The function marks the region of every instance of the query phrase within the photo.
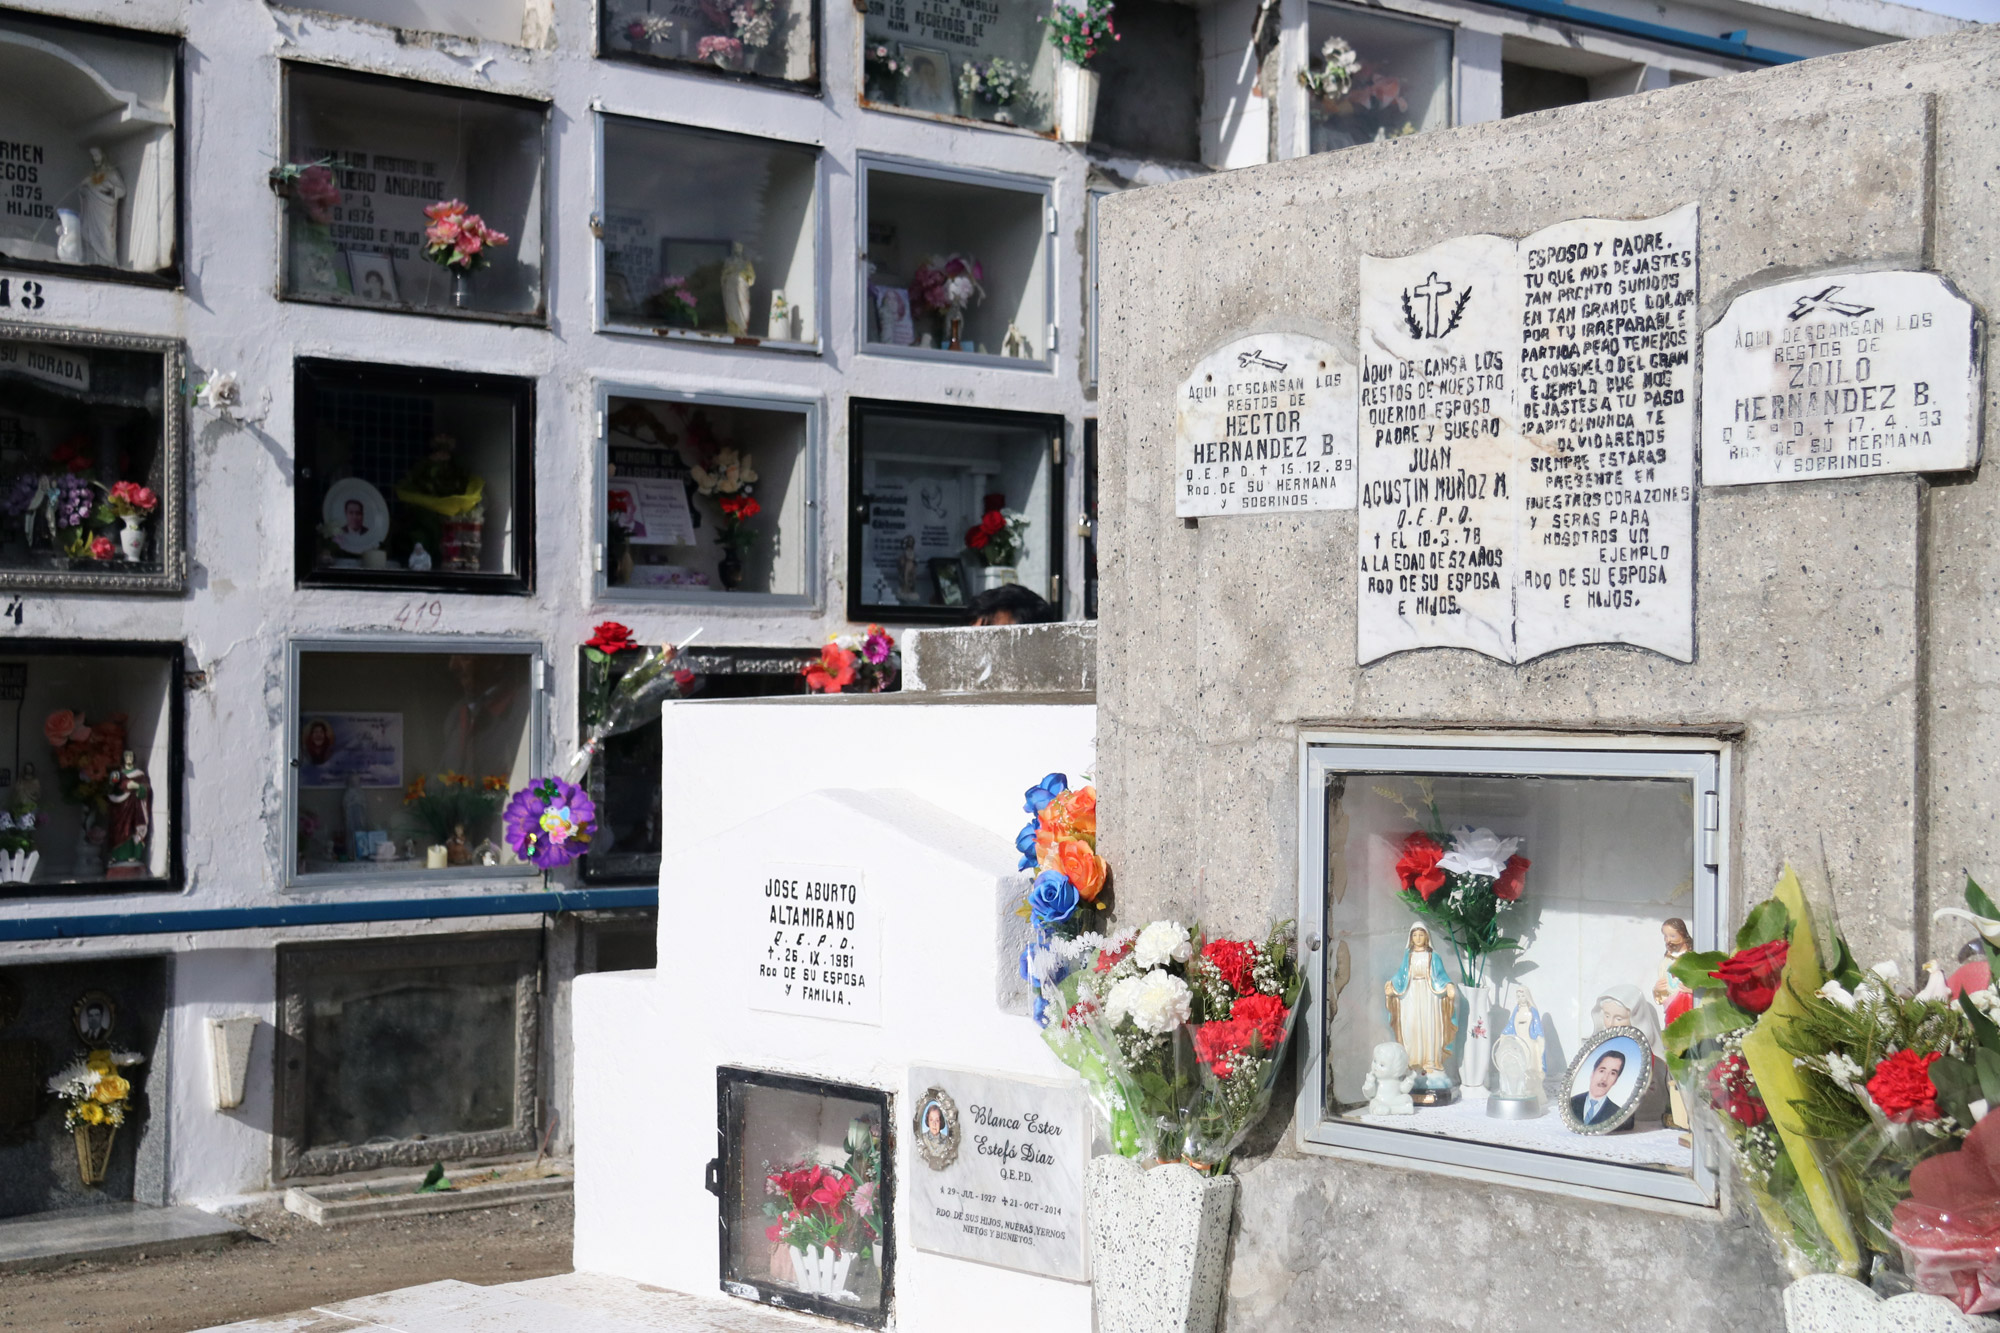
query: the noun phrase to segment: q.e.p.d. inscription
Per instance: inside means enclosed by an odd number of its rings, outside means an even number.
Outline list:
[[[1177,391],[1175,407],[1175,514],[1185,517],[1304,510],[1351,509],[1355,503],[1355,375],[1351,359],[1323,340],[1292,333],[1265,333],[1237,339],[1203,356]]]
[[[860,868],[824,864],[768,863],[757,871],[743,911],[743,959],[749,973],[751,1009],[878,1025],[881,1021],[880,980],[880,921]]]

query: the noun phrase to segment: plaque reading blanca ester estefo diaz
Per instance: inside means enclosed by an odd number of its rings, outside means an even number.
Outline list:
[[[1822,275],[1763,288],[1738,297],[1704,338],[1702,481],[1715,486],[1895,473],[1970,469],[1979,463],[1980,362],[1975,311],[1935,273],[1899,271]]]
[[[1517,240],[1484,234],[1457,238],[1408,257],[1360,259],[1359,516],[1357,651],[1362,664],[1408,648],[1465,647],[1507,662],[1523,662],[1556,649],[1594,643],[1634,644],[1686,662],[1693,656],[1694,355],[1698,333],[1697,206],[1687,205],[1660,217],[1634,221],[1577,218]]]
[[[775,1012],[880,1025],[880,922],[860,868],[823,864],[768,863],[755,873],[745,923],[746,962],[751,974],[750,1008]]]
[[[912,1066],[909,1077],[909,1121],[903,1135],[911,1146],[899,1185],[909,1196],[910,1240],[920,1249],[1062,1279],[1083,1281],[1088,1275],[1083,1219],[1085,1166],[1091,1137],[1090,1112],[1079,1084],[1002,1077],[952,1069]]]
[[[1176,514],[1184,517],[1294,510],[1351,509],[1355,503],[1355,374],[1351,359],[1324,340],[1292,333],[1267,333],[1234,340],[1203,357],[1177,392],[1175,415]]]

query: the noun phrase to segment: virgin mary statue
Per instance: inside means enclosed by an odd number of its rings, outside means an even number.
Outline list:
[[[1421,1075],[1438,1075],[1444,1072],[1446,1056],[1456,1035],[1456,986],[1451,982],[1438,956],[1432,951],[1427,927],[1420,924],[1411,926],[1402,963],[1393,979],[1385,983],[1385,997],[1392,1031],[1408,1053],[1410,1067]]]

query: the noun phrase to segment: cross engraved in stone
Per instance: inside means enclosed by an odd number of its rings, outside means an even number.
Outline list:
[[[1426,282],[1415,288],[1414,294],[1425,302],[1427,336],[1434,338],[1439,336],[1439,324],[1442,306],[1442,298],[1453,290],[1453,284],[1439,279],[1436,272],[1432,270]]]

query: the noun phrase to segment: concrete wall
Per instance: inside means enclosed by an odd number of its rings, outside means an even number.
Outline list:
[[[1209,347],[1257,327],[1312,321],[1355,330],[1357,256],[1405,254],[1462,233],[1521,234],[1571,216],[1645,217],[1699,201],[1704,327],[1744,288],[1833,267],[1937,269],[1984,310],[2000,303],[2000,261],[1988,179],[2000,131],[2000,31],[1987,29],[1162,187],[1107,201],[1102,220],[1103,281],[1127,296],[1109,310],[1101,367],[1100,769],[1106,843],[1127,922],[1173,911],[1216,928],[1246,928],[1297,911],[1297,731],[1309,724],[1609,731],[1689,726],[1738,739],[1727,880],[1734,913],[1763,895],[1786,859],[1826,863],[1843,927],[1863,957],[1930,957],[1929,908],[1957,894],[1961,866],[1992,876],[2000,668],[1990,652],[2000,479],[1895,476],[1698,492],[1697,658],[1685,666],[1643,651],[1604,646],[1561,652],[1517,668],[1456,650],[1420,651],[1356,668],[1353,512],[1180,521],[1170,489],[1174,385]],[[1244,1166],[1226,1328],[1317,1329],[1337,1307],[1347,1330],[1528,1326],[1551,1331],[1631,1324],[1709,1332],[1773,1328],[1782,1271],[1741,1212],[1668,1214],[1301,1154],[1280,1111]]]

